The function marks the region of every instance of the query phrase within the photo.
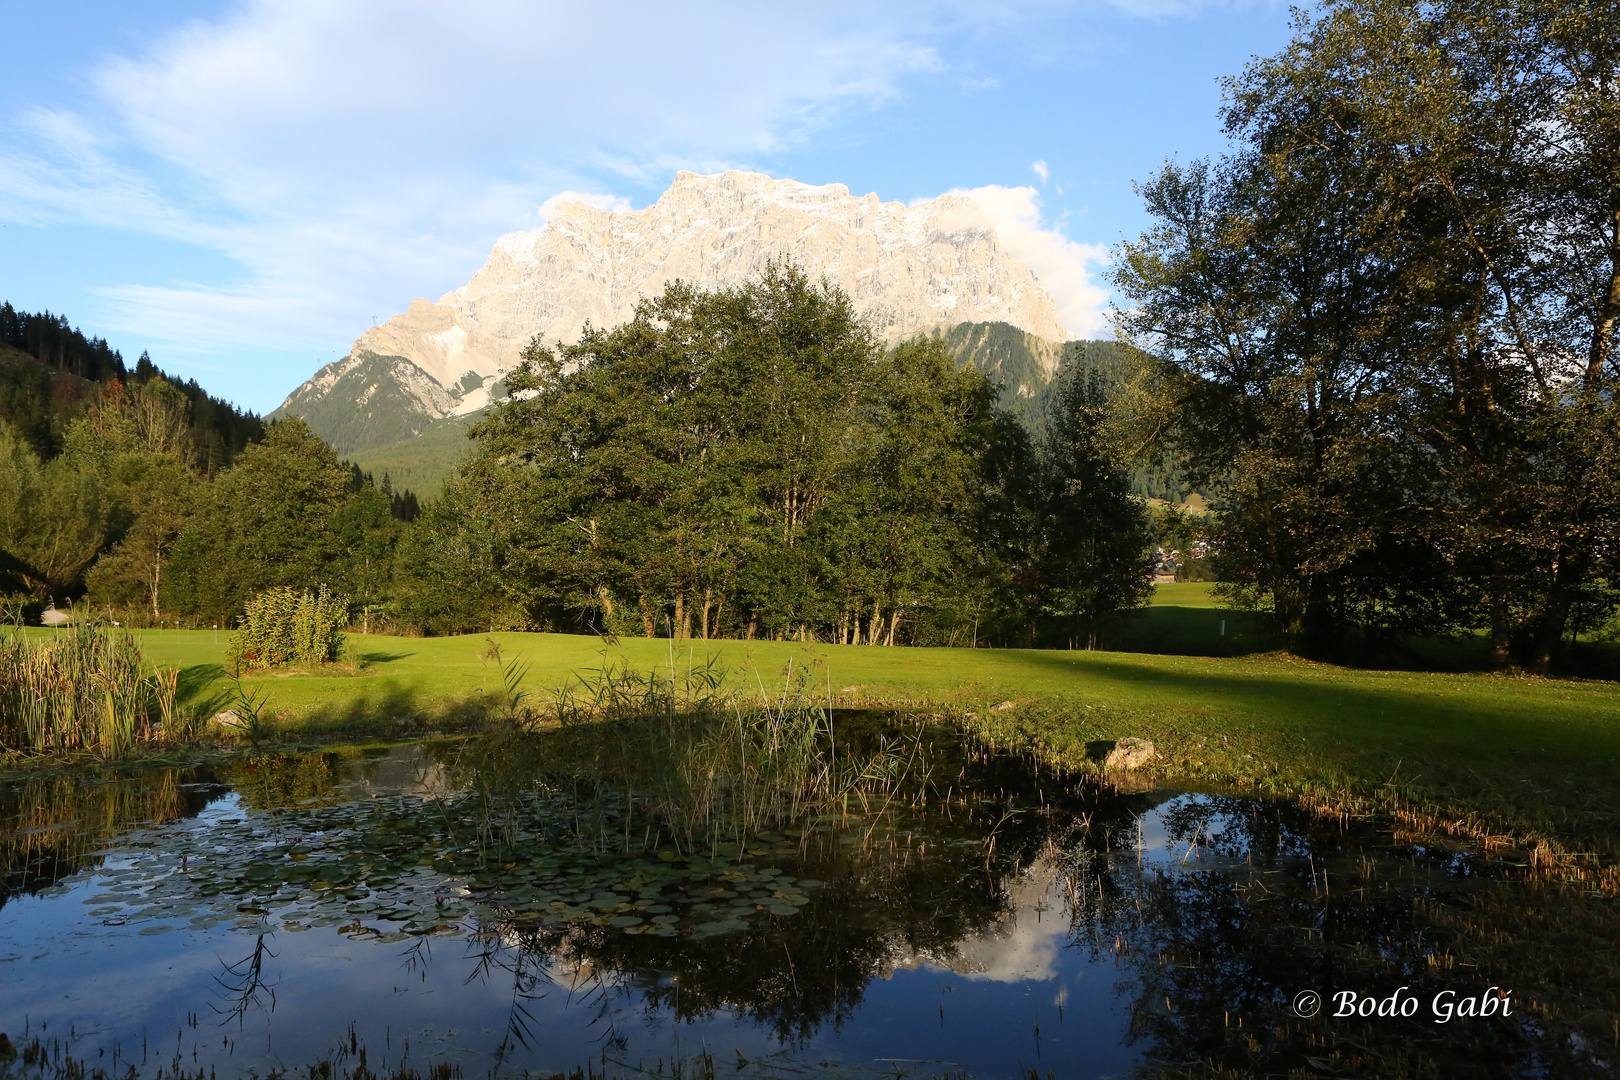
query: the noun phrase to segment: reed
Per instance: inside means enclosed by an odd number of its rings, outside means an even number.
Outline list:
[[[82,624],[41,639],[14,634],[0,637],[0,749],[42,754],[90,751],[109,757],[128,752],[140,743],[171,740],[190,733],[178,701],[178,671],[165,669],[147,675],[138,643],[130,634]]]
[[[454,769],[478,805],[474,816],[486,823],[485,841],[504,842],[503,828],[524,818],[524,804],[546,793],[563,794],[574,809],[576,835],[605,850],[636,851],[667,844],[684,853],[714,853],[724,845],[746,846],[751,837],[815,815],[868,814],[926,798],[929,776],[921,729],[844,740],[835,729],[831,712],[790,675],[779,692],[744,695],[726,687],[726,673],[714,663],[681,671],[643,673],[625,666],[608,666],[579,679],[555,697],[555,724],[538,725],[538,711],[518,708],[503,711],[508,720],[467,745]]]

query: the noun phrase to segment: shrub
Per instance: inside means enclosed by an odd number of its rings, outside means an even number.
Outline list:
[[[315,592],[282,586],[261,593],[247,603],[238,630],[232,635],[230,656],[235,669],[280,667],[289,665],[314,666],[336,662],[343,656],[345,641],[343,630],[348,620],[349,599],[345,596],[332,594],[323,586]]]

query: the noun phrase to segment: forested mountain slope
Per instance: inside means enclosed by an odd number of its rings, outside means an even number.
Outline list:
[[[61,452],[64,426],[95,402],[102,386],[115,382],[138,386],[159,378],[174,387],[187,401],[189,436],[198,467],[209,473],[229,465],[247,444],[263,437],[264,429],[261,418],[207,393],[195,380],[183,381],[163,373],[144,352],[132,369],[104,339],[87,337],[61,315],[17,311],[9,302],[0,304],[0,421],[15,428],[41,458],[49,459]]]

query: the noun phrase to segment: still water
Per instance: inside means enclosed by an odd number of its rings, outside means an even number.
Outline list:
[[[1028,764],[963,747],[935,773],[926,798],[825,807],[768,831],[694,850],[642,831],[634,807],[585,820],[575,796],[539,786],[494,814],[473,803],[462,743],[452,741],[254,758],[211,767],[0,785],[0,1032],[67,1040],[73,1054],[120,1073],[178,1064],[234,1077],[365,1059],[372,1070],[456,1065],[461,1072],[785,1076],[805,1073],[1103,1077],[1198,1062],[1273,1067],[1347,1062],[1327,1019],[1302,1020],[1290,1006],[1299,990],[1352,985],[1385,992],[1406,984],[1419,996],[1471,981],[1435,967],[1447,935],[1436,908],[1467,908],[1481,890],[1504,888],[1499,865],[1456,851],[1399,841],[1377,827],[1325,821],[1284,802],[1169,790],[1120,793],[1045,774]],[[1541,1068],[1512,1016],[1439,1031],[1428,1017],[1389,1023],[1381,1036],[1465,1063],[1475,1051],[1527,1076]]]

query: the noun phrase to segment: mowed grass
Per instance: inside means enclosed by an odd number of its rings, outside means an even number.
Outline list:
[[[1161,622],[1156,640],[1151,625],[1133,628],[1140,648],[1164,647],[1164,652],[893,648],[776,642],[646,640],[517,633],[435,638],[355,636],[365,661],[359,671],[255,674],[241,681],[260,690],[284,735],[386,734],[439,726],[501,688],[502,668],[488,657],[491,644],[528,670],[524,684],[537,704],[607,664],[679,674],[712,663],[726,670],[729,689],[779,697],[789,686],[839,707],[896,706],[964,716],[988,737],[1076,766],[1087,760],[1087,745],[1131,735],[1151,738],[1161,751],[1160,775],[1180,783],[1238,784],[1358,807],[1393,809],[1470,836],[1511,835],[1517,844],[1548,838],[1562,848],[1620,853],[1620,683],[1347,668],[1275,654],[1219,655],[1221,618],[1235,637],[1237,617],[1210,602],[1206,585],[1163,585],[1143,623]],[[138,634],[149,662],[183,668],[182,687],[199,697],[231,688],[223,669],[228,638],[223,632],[147,631]],[[1213,638],[1212,655],[1173,655]]]

